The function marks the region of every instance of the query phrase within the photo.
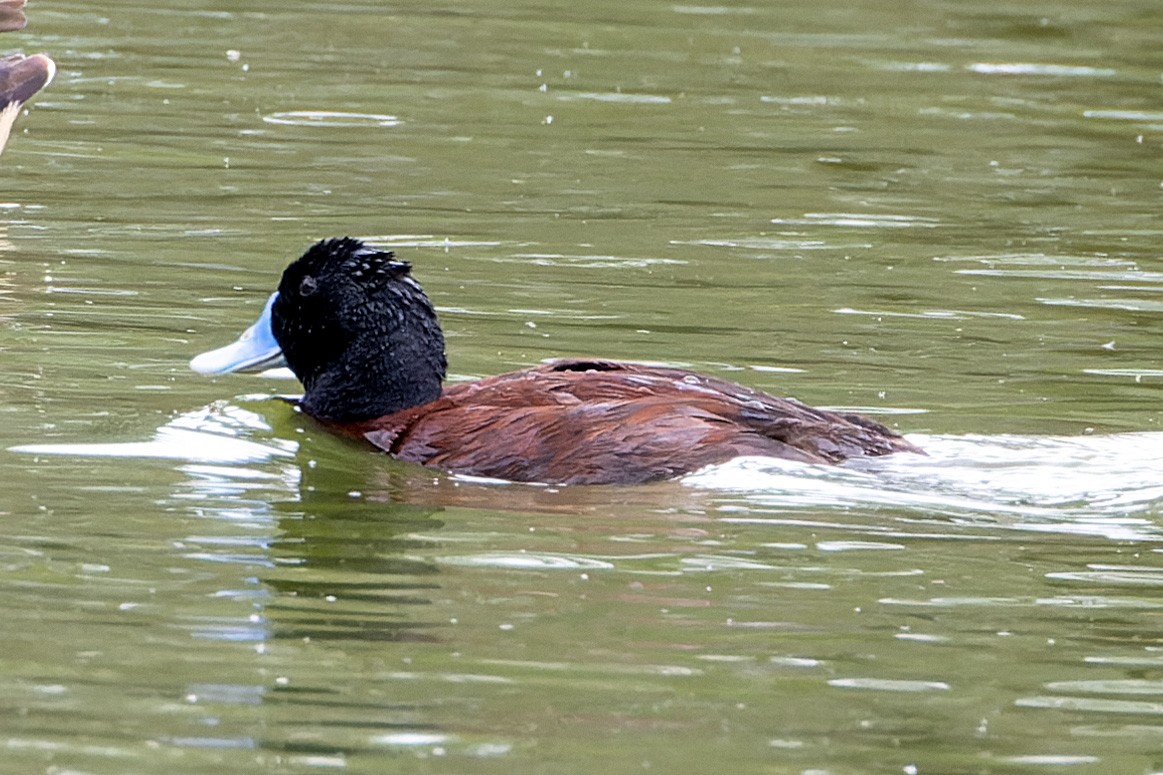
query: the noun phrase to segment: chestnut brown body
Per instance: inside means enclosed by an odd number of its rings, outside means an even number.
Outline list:
[[[456,473],[513,480],[576,484],[630,484],[669,478],[745,455],[769,456],[810,463],[837,463],[850,458],[920,450],[887,427],[862,417],[816,409],[790,399],[778,398],[725,380],[678,369],[605,361],[561,360],[532,369],[447,387],[437,400],[344,428],[345,433],[362,436],[380,449],[400,459]]]

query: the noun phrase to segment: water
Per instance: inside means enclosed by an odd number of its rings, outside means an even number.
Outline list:
[[[1163,644],[1158,637],[1163,448],[1158,397],[1160,132],[1157,4],[852,3],[707,6],[667,3],[389,5],[249,2],[166,9],[115,1],[34,5],[28,29],[3,42],[55,57],[59,76],[22,119],[0,165],[0,408],[0,583],[7,609],[0,635],[0,772],[406,772],[1161,773]],[[749,458],[648,487],[557,488],[455,479],[395,463],[326,434],[271,395],[295,393],[295,382],[249,377],[202,379],[185,367],[190,356],[229,340],[255,317],[285,263],[318,236],[368,236],[408,259],[442,313],[454,379],[474,378],[564,355],[590,355],[681,364],[814,404],[863,411],[906,432],[929,452],[828,469]]]

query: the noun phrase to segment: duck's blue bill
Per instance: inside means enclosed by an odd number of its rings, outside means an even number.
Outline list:
[[[190,361],[191,370],[206,375],[218,375],[234,372],[253,373],[286,365],[281,349],[271,330],[271,310],[278,292],[271,295],[258,319],[234,342],[226,346],[200,354]]]

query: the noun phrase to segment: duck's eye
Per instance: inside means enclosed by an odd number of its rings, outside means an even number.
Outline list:
[[[301,281],[299,289],[300,296],[305,297],[312,295],[316,290],[318,286],[316,280],[310,276],[305,276]]]

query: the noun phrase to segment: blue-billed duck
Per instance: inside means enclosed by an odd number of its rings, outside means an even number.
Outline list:
[[[595,359],[560,359],[529,369],[447,386],[444,338],[433,305],[411,273],[411,265],[353,238],[335,238],[318,242],[287,267],[258,320],[234,344],[194,357],[190,367],[202,374],[257,371],[286,363],[305,387],[300,409],[333,430],[361,439],[396,458],[454,473],[517,481],[570,484],[630,484],[671,478],[746,454],[813,463],[839,463],[849,458],[921,451],[893,430],[861,416],[818,409],[717,378],[681,369]]]

